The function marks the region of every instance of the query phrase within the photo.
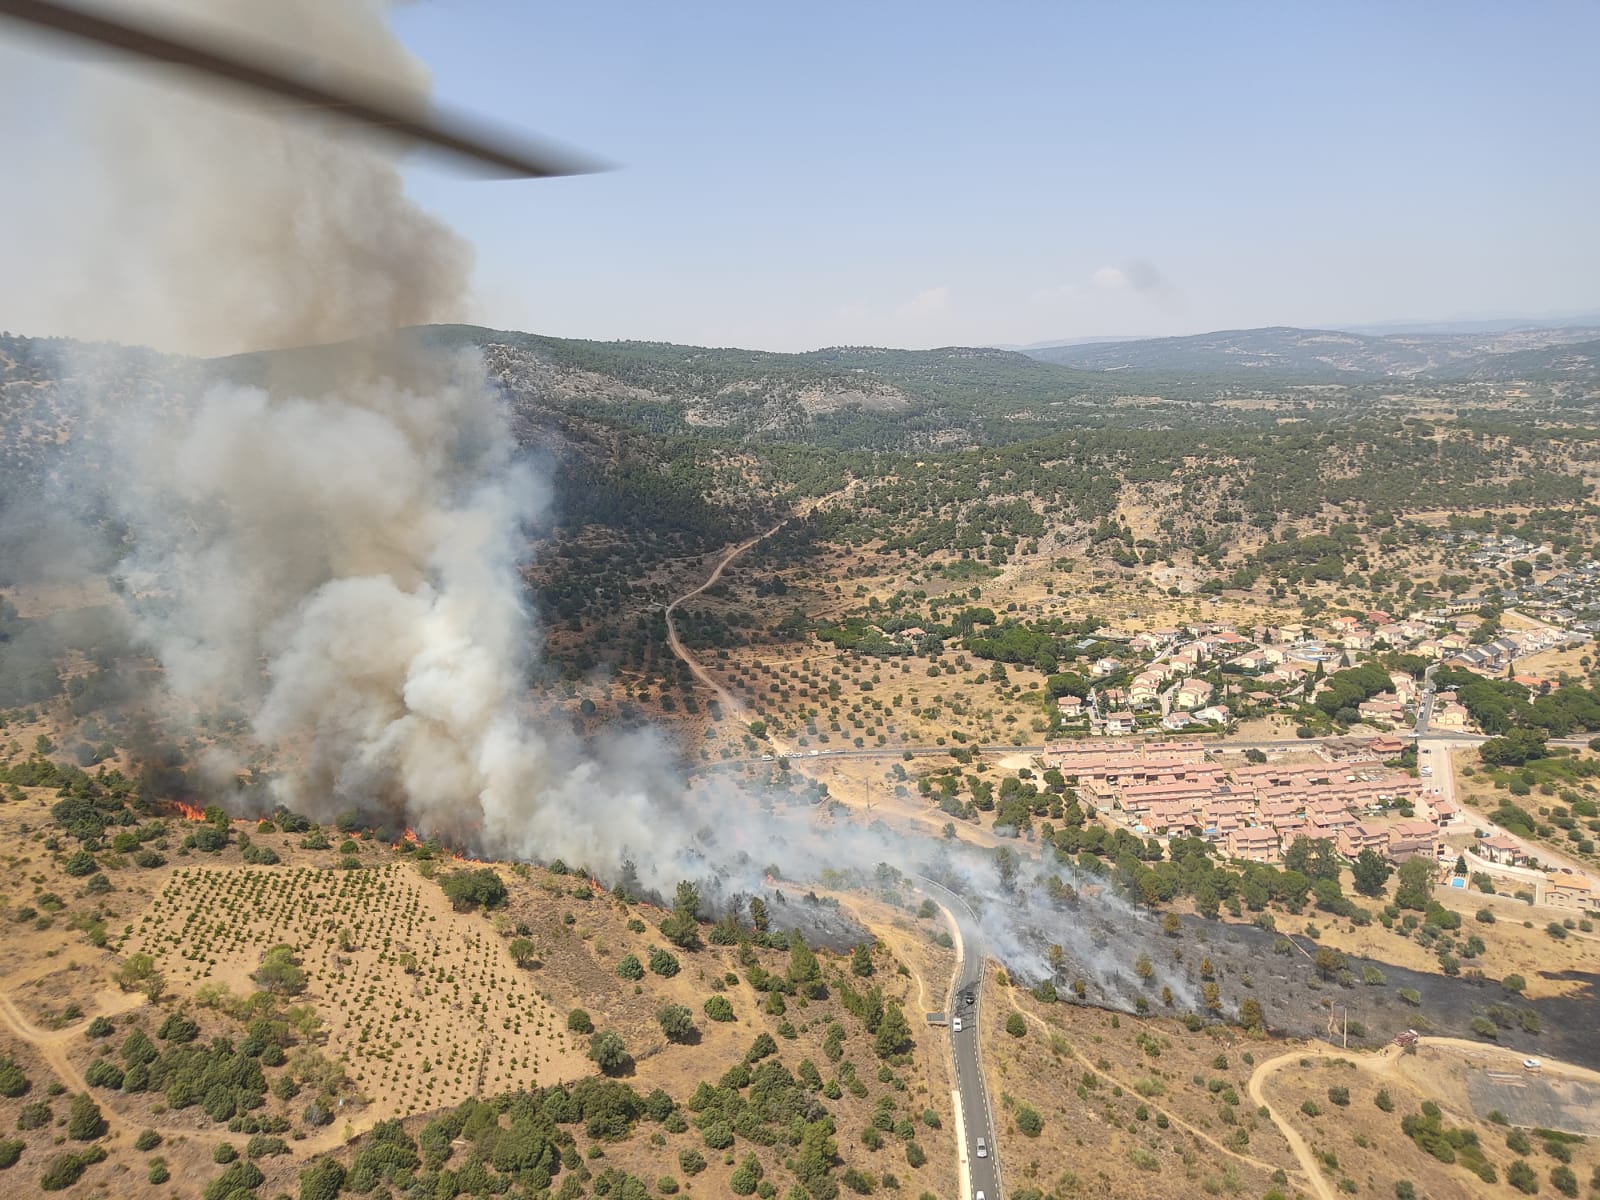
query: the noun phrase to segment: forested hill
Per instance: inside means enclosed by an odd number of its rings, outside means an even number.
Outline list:
[[[1592,383],[1600,374],[1593,352],[1594,329],[1552,328],[1459,333],[1372,335],[1332,330],[1271,327],[1207,333],[1191,336],[1037,348],[1027,351],[1029,356],[1050,363],[1099,372],[1156,371],[1236,376],[1242,373],[1288,380],[1342,380],[1379,377],[1458,379],[1471,378],[1546,379],[1563,370],[1568,376],[1587,367]],[[1561,350],[1576,342],[1590,342],[1589,359],[1577,364]]]
[[[921,351],[842,346],[794,354],[644,342],[593,342],[463,326],[437,326],[416,332],[431,343],[481,347],[491,370],[515,398],[558,406],[583,403],[657,432],[705,432],[755,441],[793,441],[853,448],[961,443],[988,439],[982,428],[988,422],[1044,423],[1053,428],[1083,421],[1130,395],[1196,395],[1180,378],[1116,378],[1039,361],[1022,354],[989,348],[955,347]]]

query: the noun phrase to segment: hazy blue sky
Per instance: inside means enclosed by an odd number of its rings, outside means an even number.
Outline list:
[[[829,344],[1019,343],[1102,334],[1157,334],[1265,324],[1329,324],[1600,310],[1599,3],[1586,2],[1280,3],[837,3],[418,0],[397,12],[400,34],[434,72],[441,101],[590,150],[620,165],[606,175],[542,182],[475,182],[419,164],[407,172],[414,194],[477,245],[481,321],[555,334],[797,349]],[[0,217],[12,233],[39,224],[70,195],[62,131],[38,106],[6,114],[8,157],[18,187],[0,185]],[[10,286],[0,322],[34,331],[25,298],[48,283],[48,245],[22,233],[0,259]],[[56,60],[14,54],[0,68],[54,78]]]
[[[545,183],[484,184],[416,171],[415,192],[477,243],[487,319],[546,332],[793,349],[833,343],[1025,342],[1056,337],[1600,308],[1600,167],[1594,151],[1600,127],[1600,6],[1592,3],[1256,4],[685,3],[530,3],[525,0],[442,0],[401,10],[403,37],[435,70],[440,97],[591,149],[623,165],[610,175]]]

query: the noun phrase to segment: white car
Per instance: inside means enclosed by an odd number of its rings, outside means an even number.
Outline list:
[[[984,1138],[981,1137],[977,1139],[976,1148],[976,1153],[979,1158],[986,1158],[988,1155],[988,1149]]]
[[[821,751],[814,749],[809,751],[808,756],[811,757],[818,757]]]
[[[1541,1061],[1536,1058],[1528,1058],[1523,1061],[1523,1068],[1530,1071],[1539,1071],[1542,1066]]]
[[[962,1032],[963,1026],[962,1019],[958,1016],[953,1019],[953,1032],[958,1034]]]

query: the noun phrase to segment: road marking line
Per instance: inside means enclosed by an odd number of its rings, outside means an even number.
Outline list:
[[[961,1099],[958,1091],[952,1092],[952,1103],[955,1119],[958,1154],[958,1183],[960,1200],[970,1200],[971,1192],[969,1160],[966,1145],[966,1139]]]

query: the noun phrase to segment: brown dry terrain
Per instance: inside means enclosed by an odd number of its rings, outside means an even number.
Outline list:
[[[460,862],[419,862],[414,848],[365,843],[307,851],[300,837],[233,823],[234,846],[211,855],[185,849],[180,840],[198,825],[176,818],[160,841],[167,864],[143,870],[115,853],[100,856],[113,889],[94,896],[60,869],[63,855],[46,849],[53,792],[23,788],[24,798],[0,805],[0,844],[24,848],[6,862],[16,886],[5,897],[5,919],[28,930],[0,942],[0,1054],[13,1056],[31,1082],[27,1096],[0,1101],[0,1130],[15,1129],[23,1106],[45,1100],[51,1111],[43,1128],[23,1133],[22,1159],[0,1183],[31,1188],[56,1148],[48,1134],[76,1091],[92,1092],[107,1121],[108,1162],[91,1166],[73,1194],[95,1195],[140,1181],[158,1156],[173,1176],[162,1195],[196,1196],[219,1171],[211,1155],[224,1141],[241,1152],[249,1136],[207,1119],[198,1107],[170,1108],[159,1092],[121,1093],[85,1081],[137,1029],[154,1039],[170,1012],[187,1013],[205,1038],[239,1039],[250,1014],[276,1010],[300,1029],[286,1066],[267,1072],[301,1084],[270,1095],[255,1118],[282,1121],[288,1154],[260,1159],[264,1194],[290,1189],[308,1157],[336,1150],[386,1118],[412,1114],[411,1131],[460,1100],[592,1075],[587,1036],[569,1031],[568,1013],[582,1007],[597,1029],[621,1034],[631,1060],[624,1077],[641,1095],[658,1086],[683,1105],[702,1082],[715,1086],[764,1033],[791,1073],[816,1063],[843,1165],[919,1194],[951,1195],[955,1169],[947,1044],[921,1013],[943,1006],[954,955],[932,943],[942,924],[910,914],[911,894],[845,898],[856,919],[884,931],[867,979],[820,951],[826,998],[770,997],[747,982],[757,968],[782,976],[791,959],[788,951],[716,946],[676,954],[680,969],[669,977],[647,971],[637,983],[618,978],[617,965],[630,952],[648,964],[663,913],[597,891],[584,877],[519,867],[497,869],[511,891],[508,905],[488,916],[456,912],[422,871],[460,869]],[[651,1180],[676,1170],[678,1152],[706,1147],[692,1128],[580,1143],[591,1170],[614,1165]],[[873,988],[905,1010],[913,1049],[885,1063],[844,997]],[[289,944],[305,977],[304,990],[265,1007],[246,1002],[266,949]],[[770,1179],[785,1178],[781,1152],[741,1141],[726,1154],[711,1154],[696,1187],[723,1195],[733,1168],[754,1151]],[[158,1005],[112,981],[119,963],[147,951],[166,978]],[[688,1006],[699,1032],[684,1045],[666,1040],[655,1014],[667,1002]],[[324,1086],[339,1099],[328,1127],[301,1126],[301,1108]],[[240,833],[282,857],[279,866],[246,866],[237,843]],[[732,1004],[732,1021],[708,1020],[705,1003],[715,996]],[[519,936],[532,943],[536,956],[519,967],[508,947]],[[861,1141],[878,1111],[893,1113],[889,1132]],[[132,1141],[148,1128],[164,1139],[154,1152],[135,1151]],[[97,921],[110,931],[106,949],[86,943]],[[96,1017],[112,1018],[109,1036],[91,1037]],[[829,1055],[835,1025],[840,1053]]]
[[[1065,1197],[1189,1197],[1195,1193],[1261,1195],[1298,1168],[1282,1136],[1244,1101],[1245,1084],[1255,1058],[1276,1053],[1274,1041],[1243,1037],[1238,1030],[1215,1026],[1191,1033],[1179,1022],[1159,1018],[1137,1019],[1071,1004],[1040,1005],[1028,992],[999,985],[990,990],[982,1030],[1004,1168],[1012,1190],[1026,1183]],[[1017,1120],[1025,1104],[1043,1117],[1042,1132],[1030,1140]],[[1025,1028],[1020,1038],[1007,1030],[1007,1018],[1021,1014]]]
[[[1341,1191],[1382,1196],[1395,1195],[1396,1182],[1411,1181],[1419,1195],[1436,1198],[1515,1197],[1533,1189],[1548,1195],[1560,1190],[1551,1176],[1568,1158],[1575,1179],[1586,1185],[1600,1160],[1600,1149],[1586,1140],[1561,1141],[1490,1118],[1497,1110],[1477,1111],[1467,1098],[1466,1077],[1492,1071],[1519,1085],[1527,1078],[1514,1055],[1486,1061],[1482,1048],[1425,1044],[1413,1055],[1391,1047],[1377,1054],[1345,1055],[1321,1046],[1287,1054],[1265,1066],[1259,1086],[1264,1099],[1304,1139],[1325,1179]],[[1424,1102],[1437,1105],[1441,1130],[1462,1130],[1475,1139],[1482,1157],[1493,1169],[1480,1175],[1471,1169],[1472,1155],[1459,1146],[1441,1151],[1450,1161],[1443,1161],[1401,1130],[1402,1119],[1427,1120]],[[1533,1173],[1535,1187],[1519,1190],[1508,1183],[1508,1173],[1519,1160]]]

